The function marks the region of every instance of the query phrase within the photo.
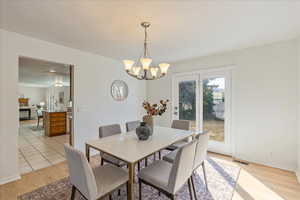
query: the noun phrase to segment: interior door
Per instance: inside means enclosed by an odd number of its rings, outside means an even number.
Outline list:
[[[231,101],[231,81],[230,72],[225,71],[223,72],[217,72],[201,73],[200,80],[200,121],[199,123],[200,127],[200,131],[207,131],[209,134],[209,151],[230,155],[232,151],[231,144],[231,135],[230,131],[231,107],[230,103]]]
[[[173,82],[173,119],[182,120],[187,120],[191,121],[193,130],[198,131],[199,129],[199,76],[197,75],[184,75],[182,76],[178,76],[174,77]]]

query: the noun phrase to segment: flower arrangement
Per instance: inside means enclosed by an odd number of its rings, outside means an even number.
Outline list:
[[[157,115],[161,116],[162,114],[166,112],[167,108],[167,103],[169,102],[168,98],[167,100],[160,100],[159,104],[155,104],[151,105],[148,101],[144,101],[143,103],[143,107],[146,111],[148,115],[153,116],[157,116]]]

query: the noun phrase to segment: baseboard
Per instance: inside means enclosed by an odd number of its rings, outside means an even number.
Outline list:
[[[0,185],[10,182],[17,180],[21,178],[20,175],[16,175],[12,176],[3,178],[0,179]]]

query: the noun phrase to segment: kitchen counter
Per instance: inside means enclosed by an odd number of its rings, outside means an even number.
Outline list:
[[[67,134],[67,112],[65,111],[54,111],[48,110],[50,111],[45,110],[47,111],[43,111],[43,119],[45,131],[45,135],[50,137],[55,136]]]

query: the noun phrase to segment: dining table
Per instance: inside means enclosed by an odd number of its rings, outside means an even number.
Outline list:
[[[91,140],[86,142],[86,156],[89,162],[90,156],[90,149],[94,149],[107,154],[123,161],[127,163],[129,175],[129,179],[127,199],[134,200],[134,191],[135,169],[135,165],[140,161],[155,153],[160,151],[164,149],[172,144],[177,142],[191,137],[194,133],[191,131],[176,129],[173,128],[154,126],[152,135],[151,135],[148,140],[139,140],[137,136],[135,131],[126,132],[106,137],[99,139]]]

